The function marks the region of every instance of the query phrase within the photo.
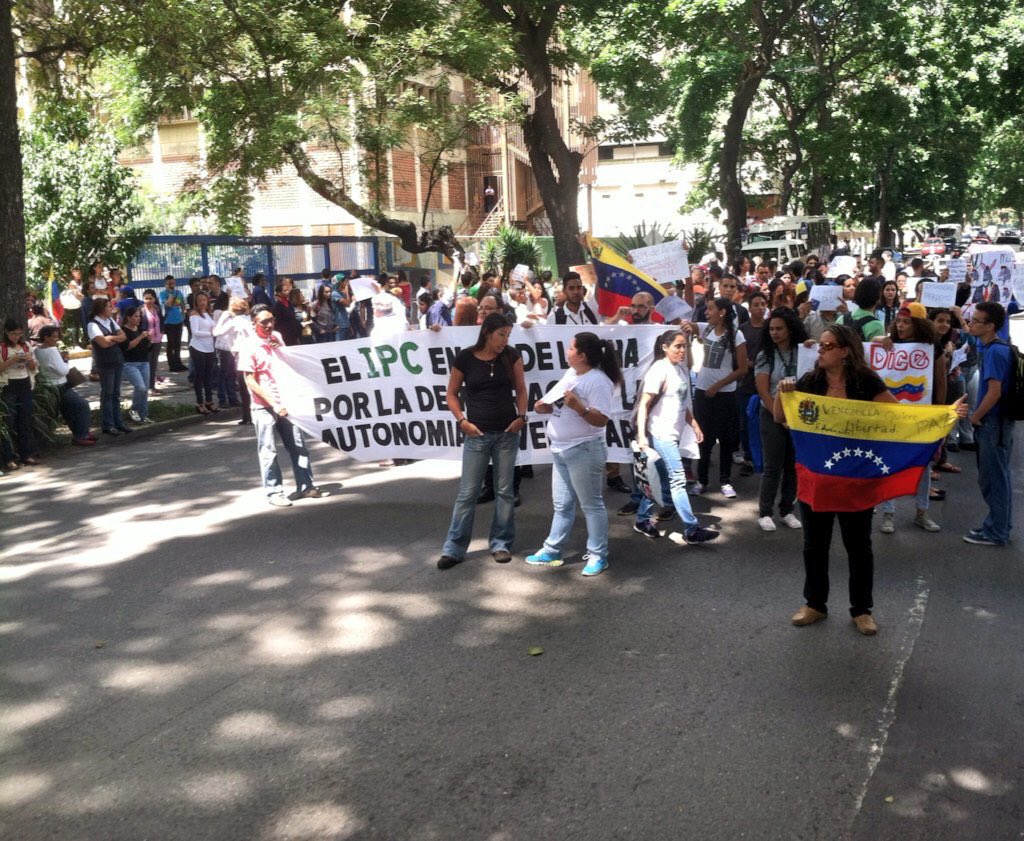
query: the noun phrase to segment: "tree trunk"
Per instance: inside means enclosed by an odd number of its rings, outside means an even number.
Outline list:
[[[885,248],[890,246],[892,238],[892,232],[889,207],[889,173],[886,167],[880,174],[878,193],[878,228],[876,248]]]
[[[746,225],[747,205],[740,174],[740,159],[745,121],[764,74],[748,65],[732,97],[719,158],[719,174],[720,200],[727,215],[726,225],[727,231],[725,247],[727,260],[731,261],[739,251],[741,244],[741,231]]]
[[[0,66],[3,70],[0,80],[0,318],[13,317],[24,323],[26,318],[25,303],[25,243],[23,189],[23,176],[18,125],[14,35],[12,29],[12,0],[0,0]]]

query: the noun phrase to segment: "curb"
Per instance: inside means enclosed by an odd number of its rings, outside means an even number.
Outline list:
[[[205,421],[223,420],[241,418],[241,407],[227,407],[222,409],[212,418],[208,415],[195,414],[183,416],[179,418],[139,426],[131,425],[132,433],[128,435],[122,435],[115,438],[103,438],[101,432],[101,440],[110,445],[120,446],[141,438],[148,438],[161,433],[174,431],[176,427],[197,425]]]

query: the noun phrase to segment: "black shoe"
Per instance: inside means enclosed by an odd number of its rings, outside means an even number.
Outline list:
[[[654,521],[658,523],[667,522],[671,520],[677,516],[677,510],[673,507],[668,507],[660,510],[654,517]]]
[[[253,421],[251,419],[247,420],[248,419],[243,419],[239,421],[237,425],[253,425]]]
[[[638,504],[630,501],[616,511],[618,516],[633,516],[638,510]]]
[[[754,467],[752,463],[746,460],[739,468],[739,475],[744,476],[749,476],[753,475],[754,471]]]
[[[697,526],[687,529],[684,533],[684,541],[691,544],[696,544],[708,542],[716,539],[720,536],[719,532]]]
[[[521,497],[517,494],[514,498],[514,507],[518,508],[521,504]]]
[[[618,492],[627,494],[631,493],[631,489],[627,486],[621,477],[616,476],[607,480],[607,487]]]
[[[639,522],[634,524],[634,531],[647,537],[653,539],[660,538],[661,534],[651,522]]]
[[[958,448],[962,451],[966,451],[971,452],[977,451],[977,444],[974,442],[967,443],[961,443]]]
[[[947,446],[947,451],[955,453],[960,452],[960,448],[959,444],[955,443],[949,443]]]
[[[112,436],[113,437],[118,437],[123,433],[117,429],[113,428],[105,428],[101,430],[103,434]]]
[[[437,568],[441,570],[446,570],[451,568],[460,563],[460,559],[457,559],[451,556],[442,555],[437,564]]]
[[[127,434],[133,431],[131,428],[124,426],[117,426],[117,430],[123,434]]]
[[[520,474],[522,478],[527,478],[531,479],[534,478],[534,471],[532,465],[523,465],[520,469]]]
[[[493,490],[483,492],[476,498],[476,504],[483,504],[494,501],[495,498]]]

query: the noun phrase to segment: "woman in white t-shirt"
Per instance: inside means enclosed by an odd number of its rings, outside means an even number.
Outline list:
[[[704,436],[699,446],[698,482],[693,489],[693,493],[702,494],[708,485],[710,460],[715,444],[719,443],[719,468],[721,493],[727,498],[734,498],[736,493],[731,484],[732,453],[737,449],[739,424],[734,393],[748,366],[744,335],[735,326],[735,310],[729,298],[721,297],[708,302],[706,306],[706,322],[690,326],[704,347],[703,364],[696,377],[694,400],[694,413]]]
[[[653,448],[658,455],[657,469],[670,488],[673,505],[684,523],[683,536],[687,543],[702,543],[718,538],[718,532],[701,527],[692,510],[686,488],[686,478],[682,458],[696,458],[703,434],[693,415],[689,368],[685,365],[688,341],[685,331],[673,329],[661,335],[655,342],[654,361],[644,376],[637,411],[637,442],[641,448]],[[655,502],[645,496],[638,508],[634,530],[648,537],[656,538],[661,536],[653,521]]]
[[[588,576],[598,575],[608,567],[608,520],[603,497],[607,453],[606,426],[612,414],[615,389],[622,377],[614,346],[590,332],[577,333],[565,354],[571,368],[548,395],[553,402],[538,401],[534,408],[538,413],[551,415],[546,431],[553,458],[552,483],[553,518],[549,534],[538,552],[526,558],[526,562],[535,565],[559,566],[575,520],[577,501],[584,513],[588,531],[586,562],[581,574]]]
[[[215,340],[213,332],[215,321],[209,311],[209,296],[203,292],[198,292],[194,297],[194,307],[189,316],[191,335],[189,343],[189,351],[194,367],[193,380],[196,402],[196,411],[200,414],[216,413],[220,410],[213,401],[213,383],[216,367]]]

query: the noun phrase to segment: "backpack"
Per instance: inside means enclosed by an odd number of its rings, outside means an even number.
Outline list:
[[[1000,409],[1003,417],[1015,421],[1024,421],[1024,355],[1014,344],[1000,339],[995,339],[998,343],[1006,345],[1010,352],[1010,369],[1009,386],[1005,394],[1000,397]]]
[[[868,340],[863,331],[866,324],[877,319],[873,314],[865,315],[858,318],[854,319],[851,314],[847,313],[843,315],[842,324],[845,326],[850,327],[856,331],[862,341],[867,342]]]

